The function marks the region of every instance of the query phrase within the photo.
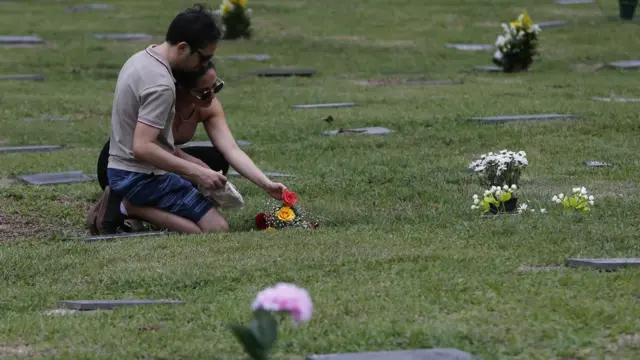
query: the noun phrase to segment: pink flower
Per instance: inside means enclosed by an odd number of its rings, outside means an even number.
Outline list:
[[[307,290],[288,283],[278,283],[276,286],[267,288],[261,291],[253,302],[251,308],[252,310],[263,309],[269,311],[273,311],[277,312],[282,311],[290,312],[293,316],[294,324],[301,322],[306,322],[310,320],[313,310],[312,302]]]

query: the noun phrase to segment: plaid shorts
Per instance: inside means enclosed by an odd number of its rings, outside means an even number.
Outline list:
[[[118,169],[108,168],[107,172],[109,184],[111,191],[137,206],[148,206],[163,210],[190,220],[196,223],[213,207],[213,203],[202,195],[193,184],[174,173],[168,173],[161,175],[139,173]]]

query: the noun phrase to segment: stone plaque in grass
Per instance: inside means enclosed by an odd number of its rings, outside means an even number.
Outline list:
[[[159,231],[155,231],[151,232],[144,232],[124,233],[109,235],[103,235],[93,236],[81,239],[81,241],[86,242],[110,241],[114,240],[130,238],[149,237],[165,236],[168,233]]]
[[[316,104],[312,104],[296,105],[295,104],[294,109],[307,109],[326,108],[331,108],[350,107],[354,107],[358,106],[358,104],[351,102],[347,102],[345,103],[334,103]]]
[[[536,24],[541,28],[548,28],[559,27],[564,26],[568,24],[568,21],[564,20],[556,20],[554,21],[540,22]]]
[[[477,71],[492,72],[503,72],[503,70],[501,67],[495,66],[474,66],[473,69]]]
[[[191,141],[179,146],[180,148],[197,147],[213,147],[213,144],[209,141]],[[238,146],[243,147],[251,145],[252,143],[248,141],[242,140],[237,140],[236,142]]]
[[[266,176],[271,178],[286,177],[295,177],[295,175],[288,174],[284,173],[274,172],[263,172]],[[241,176],[238,172],[234,170],[230,170],[227,174],[227,176],[230,176],[237,177]]]
[[[266,69],[260,70],[252,73],[259,77],[289,77],[293,76],[306,77],[310,77],[314,75],[316,71],[312,69]]]
[[[343,129],[323,131],[322,134],[327,135],[342,135],[347,134],[368,135],[384,135],[396,132],[387,128],[381,127],[364,127],[366,128]]]
[[[584,165],[588,167],[612,167],[616,165],[618,164],[616,164],[603,162],[599,161],[591,160],[586,160],[585,162],[584,160]]]
[[[615,270],[627,267],[640,267],[640,258],[570,258],[566,260],[566,265],[570,267],[587,267],[602,270]]]
[[[40,74],[6,74],[4,75],[0,75],[0,80],[26,80],[43,81],[45,80],[45,76]]]
[[[534,114],[530,115],[507,115],[503,116],[483,117],[472,117],[467,120],[474,121],[485,123],[500,123],[518,121],[534,121],[547,120],[568,119],[572,119],[578,117],[570,114]]]
[[[620,61],[610,62],[604,65],[606,67],[618,69],[633,69],[640,68],[640,60],[623,60],[625,61]]]
[[[464,51],[490,51],[494,49],[493,45],[487,44],[446,44],[445,47],[447,48],[451,48]]]
[[[113,5],[107,4],[86,4],[82,5],[76,5],[69,8],[65,9],[65,11],[70,12],[77,12],[93,10],[113,10],[115,9]]]
[[[7,45],[34,44],[42,44],[45,42],[41,37],[34,35],[29,36],[0,36],[0,45]]]
[[[119,307],[128,306],[155,305],[161,304],[172,305],[184,304],[186,302],[175,300],[159,300],[144,299],[140,300],[64,300],[57,303],[58,308],[87,311],[90,310],[112,310]]]
[[[108,40],[150,40],[154,37],[152,35],[141,33],[104,33],[102,34],[98,33],[94,33],[93,36],[94,38]]]
[[[353,83],[358,85],[371,86],[394,85],[425,85],[429,86],[450,85],[459,85],[463,83],[461,81],[451,80],[430,80],[415,78],[384,78],[380,79],[373,79],[354,81]]]
[[[554,4],[565,5],[586,4],[590,4],[595,3],[595,0],[554,0]]]
[[[467,360],[478,359],[471,354],[457,349],[447,348],[435,348],[433,349],[403,350],[397,351],[362,352],[358,353],[343,353],[320,355],[310,355],[305,360]]]
[[[64,184],[82,182],[93,181],[94,179],[89,176],[81,171],[72,171],[68,172],[50,173],[45,173],[29,175],[25,175],[17,176],[16,178],[28,184],[35,185],[43,185]]]
[[[33,145],[31,146],[18,146],[4,147],[0,147],[0,154],[5,153],[28,152],[38,152],[58,150],[64,146],[58,145]]]
[[[61,117],[57,117],[41,116],[43,117],[31,118],[24,118],[24,121],[30,122],[33,121],[67,121],[70,119],[68,118]]]
[[[591,99],[595,101],[610,102],[640,102],[640,98],[608,98],[598,97],[594,97]]]
[[[240,61],[244,60],[265,61],[270,59],[270,55],[266,54],[247,54],[245,55],[238,55],[222,56],[218,57],[219,59],[226,60],[240,60]]]

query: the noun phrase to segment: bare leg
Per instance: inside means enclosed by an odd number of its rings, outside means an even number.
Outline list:
[[[197,225],[201,231],[206,233],[213,232],[229,232],[229,227],[227,222],[223,215],[216,209],[212,208],[198,221]]]
[[[142,219],[151,223],[159,227],[168,229],[184,233],[202,233],[200,227],[193,222],[187,219],[160,209],[151,207],[135,206],[125,199],[123,202],[127,211],[128,215]]]

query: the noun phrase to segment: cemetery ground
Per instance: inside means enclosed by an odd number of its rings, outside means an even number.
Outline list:
[[[638,104],[595,101],[593,97],[640,97],[637,71],[598,68],[609,61],[635,60],[639,24],[616,21],[617,3],[561,5],[548,1],[359,1],[250,0],[255,39],[222,42],[216,55],[270,54],[269,61],[219,60],[216,66],[227,85],[219,95],[235,138],[253,142],[245,150],[263,170],[296,175],[280,180],[299,194],[299,203],[323,224],[315,231],[252,232],[254,215],[265,210],[267,195],[244,179],[229,178],[245,196],[246,209],[227,213],[232,232],[197,236],[166,236],[83,243],[85,213],[102,193],[97,182],[36,186],[8,181],[18,175],[79,170],[95,175],[96,158],[108,136],[113,91],[119,69],[130,55],[161,38],[174,15],[192,3],[183,1],[110,1],[114,9],[66,13],[71,1],[20,1],[0,3],[0,35],[38,35],[48,42],[35,47],[7,47],[0,49],[0,71],[4,74],[43,74],[45,81],[3,80],[0,84],[0,146],[65,145],[52,152],[0,154],[0,343],[0,357],[241,359],[245,355],[225,325],[249,320],[251,300],[260,289],[282,281],[308,288],[316,309],[311,321],[295,329],[284,322],[273,358],[302,359],[308,354],[441,347],[457,348],[485,358],[550,359],[633,358],[640,350],[640,278],[634,268],[611,272],[564,267],[566,258],[635,257],[639,254],[638,158]],[[548,212],[486,219],[471,211],[471,195],[482,190],[464,170],[476,155],[505,148],[526,151],[530,162],[521,183],[522,199]],[[568,20],[568,25],[542,30],[540,53],[529,72],[516,74],[472,72],[473,65],[491,65],[491,51],[463,51],[444,47],[448,43],[493,43],[502,23],[515,19],[526,8],[534,22]],[[58,301],[80,299],[146,299],[181,299],[182,305],[154,305],[62,316],[46,315]],[[591,215],[565,216],[550,201],[552,195],[570,190],[583,185],[597,197]],[[468,117],[538,113],[575,114],[575,119],[488,124],[466,121]],[[245,74],[269,67],[313,68],[318,72],[312,77],[262,78]],[[460,85],[392,84],[368,87],[353,82],[391,77],[462,81]],[[322,130],[382,126],[396,131],[383,137],[349,134],[324,136]],[[146,33],[161,37],[150,41],[116,41],[93,38],[92,33]],[[299,110],[294,104],[356,102],[358,107]],[[585,159],[620,163],[610,168],[584,167]],[[66,121],[23,121],[43,116],[68,117]],[[193,140],[207,140],[201,128]]]

